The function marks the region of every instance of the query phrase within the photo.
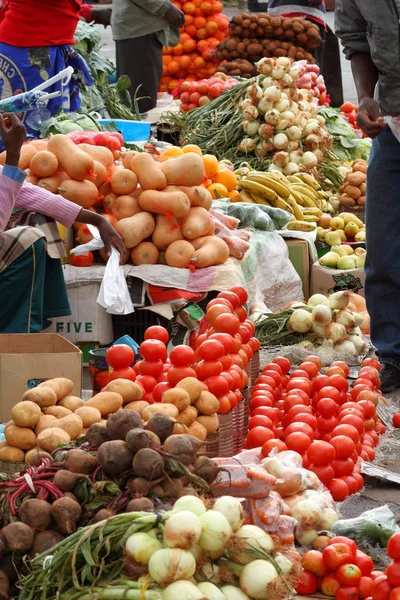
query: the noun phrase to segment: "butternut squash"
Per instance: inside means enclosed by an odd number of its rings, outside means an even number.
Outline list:
[[[100,146],[96,146],[88,144],[83,143],[78,145],[77,147],[91,156],[95,160],[103,164],[108,171],[114,163],[114,158],[112,152],[108,148]]]
[[[165,251],[172,242],[183,239],[181,228],[177,220],[173,218],[169,220],[165,215],[158,214],[156,217],[156,226],[152,236],[152,241],[159,250]]]
[[[200,248],[196,250],[194,255],[191,259],[191,263],[200,268],[223,264],[229,259],[229,248],[225,241],[215,236],[208,236],[202,243]]]
[[[165,260],[167,265],[172,267],[183,268],[189,268],[191,261],[195,255],[196,251],[190,242],[183,240],[178,240],[169,245],[165,253]]]
[[[155,221],[152,215],[147,212],[141,212],[131,217],[122,219],[117,222],[115,228],[122,237],[126,248],[130,249],[138,245],[142,241],[151,236],[155,228]]]
[[[109,181],[109,176],[106,167],[100,161],[94,160],[94,164],[92,173],[93,173],[91,179],[98,189],[105,183]]]
[[[188,186],[198,186],[203,183],[205,177],[204,164],[202,157],[192,151],[183,155],[169,160],[161,164],[161,169],[165,176],[169,185]]]
[[[37,140],[32,140],[28,143],[32,146],[38,151],[45,150],[47,150],[48,143],[48,139],[39,139]]]
[[[111,213],[117,220],[121,220],[123,218],[128,218],[135,215],[142,211],[138,199],[130,195],[123,195],[121,196],[117,196],[112,204],[111,209]]]
[[[131,254],[131,259],[134,265],[138,266],[144,264],[157,264],[158,260],[159,252],[157,247],[152,242],[144,241],[139,243],[136,247],[132,249]]]
[[[30,169],[32,174],[42,178],[43,177],[51,177],[57,172],[58,168],[58,160],[54,154],[46,150],[42,150],[37,152],[32,158],[30,162]]]
[[[131,169],[131,164],[132,158],[138,154],[140,154],[138,152],[134,151],[129,151],[123,154],[121,152],[121,156],[123,167],[127,169]]]
[[[37,152],[37,148],[36,148],[30,144],[25,144],[21,147],[20,158],[18,164],[18,168],[24,170],[28,168],[31,160]],[[0,155],[0,165],[4,165],[6,158],[6,151],[3,151]]]
[[[60,187],[61,183],[69,179],[69,176],[64,171],[59,171],[51,177],[43,178],[39,180],[37,185],[55,194],[59,193],[58,192],[58,188]]]
[[[161,214],[178,219],[184,218],[189,214],[190,206],[190,201],[184,192],[169,192],[150,190],[143,191],[139,198],[139,203],[142,209],[152,213]]]
[[[99,193],[97,187],[93,182],[88,180],[78,181],[70,179],[62,182],[58,189],[58,193],[65,198],[86,209],[88,209],[96,203]]]
[[[194,207],[191,208],[187,217],[181,222],[182,233],[184,237],[190,240],[195,239],[201,236],[207,235],[211,226],[212,218],[208,211],[201,207]]]
[[[98,188],[99,190],[99,195],[103,198],[105,198],[107,195],[112,193],[112,191],[110,181],[106,181],[108,182],[103,183],[103,185]],[[110,179],[110,177],[107,178]]]
[[[192,186],[184,189],[191,203],[192,207],[201,207],[208,211],[211,208],[213,200],[210,192],[205,188],[201,186]]]
[[[138,179],[135,173],[128,169],[120,168],[111,175],[111,188],[113,192],[119,195],[127,195],[135,191],[138,183]]]
[[[56,156],[61,167],[71,178],[78,181],[82,181],[88,178],[93,170],[93,159],[90,155],[79,148],[68,136],[60,134],[56,134],[49,139],[48,146],[48,150]]]
[[[107,214],[111,214],[116,201],[118,197],[115,193],[111,192],[103,198],[103,205],[104,209]]]
[[[33,185],[37,185],[39,182],[40,178],[36,176],[29,173],[26,178],[24,182],[29,183]]]
[[[131,160],[131,169],[137,176],[140,186],[144,190],[162,190],[167,184],[167,180],[158,163],[156,163],[152,156],[145,152],[135,154]]]

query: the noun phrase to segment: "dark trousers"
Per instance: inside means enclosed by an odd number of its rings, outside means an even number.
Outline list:
[[[342,74],[341,67],[339,42],[334,32],[328,26],[326,30],[323,26],[319,26],[321,37],[321,45],[312,52],[317,64],[320,68],[322,74],[324,78],[327,91],[331,99],[331,106],[336,108],[340,107],[344,100],[343,95]]]
[[[132,99],[136,96],[141,114],[157,106],[157,94],[162,74],[163,67],[162,58],[162,44],[154,33],[141,37],[116,41],[116,54],[117,76],[128,75],[131,81],[131,86],[130,90]]]

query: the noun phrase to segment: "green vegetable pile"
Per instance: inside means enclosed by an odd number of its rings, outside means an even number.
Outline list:
[[[358,138],[356,132],[346,120],[340,115],[339,110],[329,107],[322,107],[318,113],[325,119],[325,126],[333,138],[333,158],[348,161],[353,161],[359,158],[368,160],[371,143],[369,141]]]
[[[100,131],[101,129],[97,120],[90,114],[70,112],[66,113],[61,110],[59,114],[43,122],[40,128],[40,134],[42,138],[45,138],[55,134],[67,134],[74,131]]]

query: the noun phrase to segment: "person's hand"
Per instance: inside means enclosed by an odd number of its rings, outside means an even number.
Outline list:
[[[366,135],[371,138],[377,137],[381,132],[385,125],[384,121],[381,115],[378,102],[372,98],[365,98],[359,103],[357,118],[357,124]]]
[[[171,5],[171,6],[168,10],[164,15],[168,22],[172,27],[175,27],[180,29],[184,25],[185,21],[185,16],[183,12],[179,9],[173,5]]]
[[[126,252],[126,250],[121,237],[107,219],[102,218],[98,225],[99,232],[102,240],[104,244],[104,250],[109,257],[111,253],[111,246],[114,246],[120,254],[120,259],[121,265]]]
[[[21,148],[26,136],[26,129],[22,123],[15,114],[8,114],[0,114],[0,132],[2,140],[6,150],[6,164],[17,167],[19,160]]]
[[[112,13],[112,9],[100,8],[95,8],[91,10],[91,17],[93,21],[97,24],[105,25],[104,26],[105,28],[110,25],[110,22]]]

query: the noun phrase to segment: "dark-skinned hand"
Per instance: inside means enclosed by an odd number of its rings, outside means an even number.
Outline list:
[[[381,115],[378,102],[372,98],[364,98],[359,104],[357,118],[357,124],[367,136],[373,139],[380,134],[385,125],[384,121]]]
[[[185,21],[185,17],[183,12],[179,9],[173,5],[171,5],[171,6],[165,14],[164,16],[168,22],[172,27],[179,28],[183,27]]]
[[[6,150],[6,164],[17,167],[19,160],[21,147],[26,137],[26,131],[25,127],[15,114],[10,114],[6,113],[4,114],[0,114],[0,132],[2,140]]]

